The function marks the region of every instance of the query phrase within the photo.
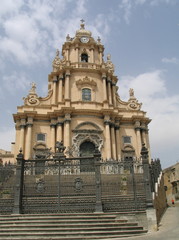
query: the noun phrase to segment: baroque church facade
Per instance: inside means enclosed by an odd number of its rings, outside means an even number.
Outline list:
[[[88,156],[94,153],[94,147],[98,147],[102,155],[103,161],[107,160],[136,159],[140,159],[140,154],[143,142],[150,152],[148,129],[148,125],[150,121],[145,112],[141,110],[141,105],[135,97],[133,89],[129,90],[129,101],[122,101],[118,94],[118,78],[114,74],[114,66],[109,55],[107,55],[107,60],[103,60],[104,52],[104,48],[99,37],[96,41],[92,36],[92,32],[86,30],[83,20],[80,27],[72,39],[68,34],[62,48],[62,54],[57,50],[52,65],[52,71],[49,75],[48,80],[48,95],[44,98],[38,96],[36,92],[36,86],[33,82],[28,94],[24,99],[24,105],[17,107],[17,113],[13,115],[16,128],[16,137],[14,154],[16,157],[21,148],[25,159],[29,159],[33,158],[37,151],[45,151],[49,150],[55,153],[55,145],[57,141],[62,142],[66,148],[65,153],[68,157]]]

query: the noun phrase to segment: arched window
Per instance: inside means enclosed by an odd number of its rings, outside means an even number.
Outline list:
[[[37,141],[41,141],[45,142],[46,138],[46,134],[42,133],[39,133],[35,136],[37,137]]]
[[[82,101],[91,101],[91,89],[87,88],[83,88],[82,91]]]
[[[81,56],[81,62],[88,62],[88,55],[86,53],[82,53]]]

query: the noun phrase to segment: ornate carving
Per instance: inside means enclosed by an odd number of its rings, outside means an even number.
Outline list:
[[[131,88],[130,87],[129,93],[130,99],[129,97],[128,104],[128,108],[131,110],[140,110],[140,109],[142,105],[141,103],[138,103],[138,101],[134,95],[134,90]]]
[[[66,64],[66,58],[65,57],[61,60],[59,56],[60,54],[60,52],[57,48],[56,53],[56,55],[52,63],[54,73],[55,72],[56,72],[61,68],[62,68],[63,65]]]
[[[106,67],[110,73],[114,73],[114,65],[111,60],[111,56],[109,53],[107,56],[107,62],[105,64]]]
[[[79,148],[80,150],[80,146],[83,142],[88,141],[92,142],[93,143],[98,147],[99,151],[101,151],[101,149],[103,146],[103,141],[101,137],[100,138],[99,134],[96,134],[88,132],[89,133],[85,132],[87,133],[79,133],[75,135],[72,139],[73,156],[79,157],[78,156],[80,155]]]
[[[75,191],[79,191],[78,192],[83,190],[83,180],[80,178],[76,178],[75,181],[74,188],[75,186]]]
[[[36,92],[36,85],[33,81],[31,84],[31,89],[29,90],[29,94],[27,95],[28,96],[23,98],[24,102],[24,105],[28,105],[32,106],[31,105],[35,106],[39,105],[40,101],[39,102],[39,98]]]
[[[80,89],[85,86],[91,86],[94,91],[97,86],[97,84],[93,79],[89,80],[91,79],[87,76],[84,78],[83,79],[83,80],[80,79],[77,81],[76,82],[77,87]]]

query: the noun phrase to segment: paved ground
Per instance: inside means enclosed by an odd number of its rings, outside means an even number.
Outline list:
[[[166,240],[179,240],[179,202],[175,202],[175,207],[172,207],[172,206],[167,209],[163,217],[159,226],[159,230],[158,231],[153,233],[149,233],[145,236],[135,237],[129,238],[127,239],[134,240],[138,240],[136,239],[143,240],[161,240],[159,239]]]
[[[148,233],[147,235],[143,236],[132,237],[126,238],[119,238],[119,240],[124,240],[122,239],[129,240],[179,240],[179,201],[175,203],[175,207],[172,207],[172,206],[167,209],[161,221],[158,231],[153,233]]]

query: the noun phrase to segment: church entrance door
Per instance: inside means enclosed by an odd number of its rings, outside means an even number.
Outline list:
[[[80,146],[80,157],[84,157],[86,159],[81,159],[80,162],[80,171],[83,172],[91,172],[95,171],[94,164],[94,158],[92,159],[88,159],[88,157],[93,157],[94,152],[95,150],[95,146],[92,142],[88,141],[83,142]]]

